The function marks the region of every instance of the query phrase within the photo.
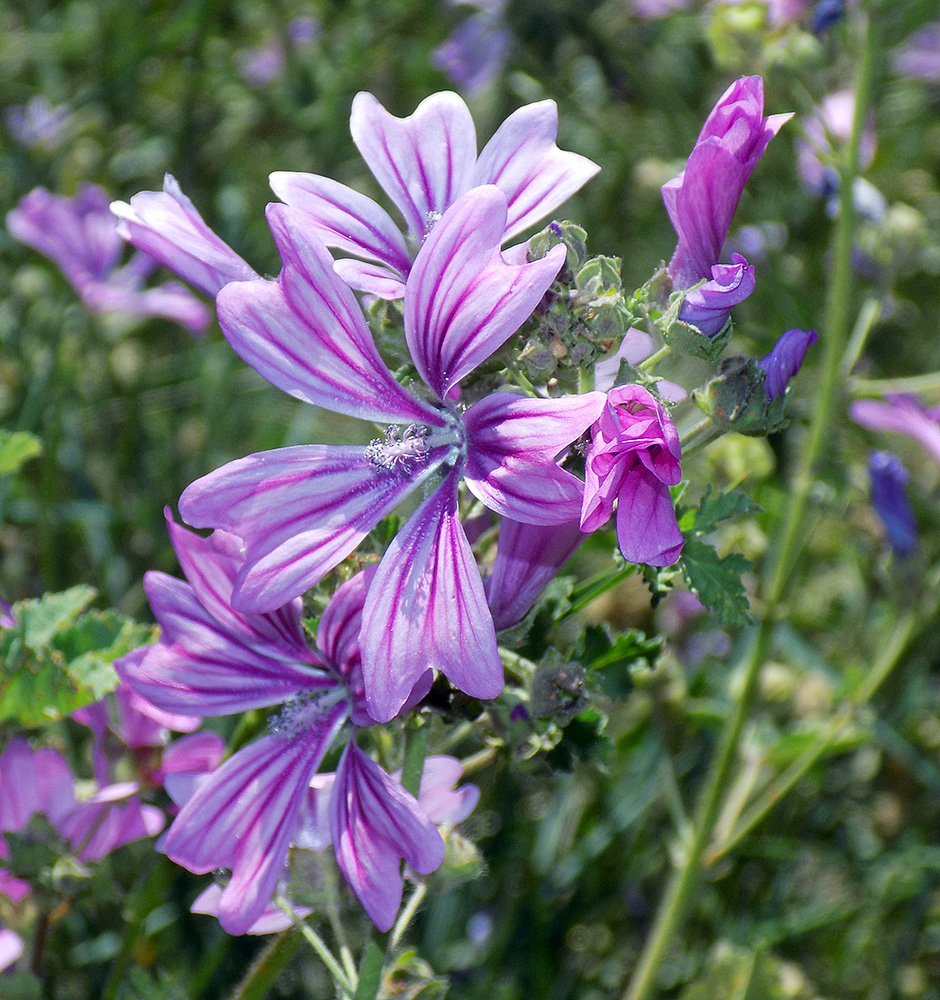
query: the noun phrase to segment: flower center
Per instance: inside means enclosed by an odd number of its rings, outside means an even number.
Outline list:
[[[396,472],[410,475],[418,468],[427,463],[430,447],[428,439],[431,430],[424,424],[410,424],[402,430],[394,426],[389,426],[386,431],[384,440],[379,438],[373,439],[366,448],[365,454],[370,463],[377,469],[387,472]]]
[[[291,739],[306,731],[328,725],[330,710],[340,702],[349,699],[349,692],[345,684],[338,684],[330,689],[303,692],[284,704],[276,715],[268,718],[269,733]]]

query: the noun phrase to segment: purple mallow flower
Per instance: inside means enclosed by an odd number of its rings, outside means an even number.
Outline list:
[[[358,574],[337,590],[320,619],[314,652],[305,641],[299,599],[268,613],[244,614],[232,606],[232,594],[242,559],[241,540],[220,530],[205,540],[168,521],[169,531],[188,584],[159,573],[147,573],[144,585],[163,634],[157,644],[128,654],[115,664],[122,678],[164,711],[226,714],[282,704],[269,723],[268,733],[227,760],[217,771],[184,787],[167,785],[182,808],[162,844],[169,858],[197,873],[230,868],[231,880],[210,903],[229,933],[259,933],[271,915],[269,902],[283,878],[290,843],[308,846],[301,832],[310,821],[309,788],[321,761],[349,720],[356,727],[373,725],[363,699],[359,638],[363,608],[376,569]],[[402,856],[417,872],[428,873],[442,862],[444,849],[440,834],[424,810],[356,747],[353,727],[338,768],[332,805],[326,810],[339,865],[369,916],[385,931],[390,927],[401,896],[401,879],[393,880]],[[427,694],[432,675],[426,671],[415,686],[405,708]],[[368,865],[376,866],[382,875],[376,884]]]
[[[869,399],[858,400],[852,403],[849,410],[850,417],[857,423],[872,430],[887,431],[903,434],[918,442],[940,464],[940,407],[926,408],[915,397],[907,395],[891,395],[885,401]]]
[[[890,545],[897,555],[903,557],[911,555],[917,548],[917,523],[906,492],[909,474],[895,454],[883,451],[873,451],[870,456],[869,467],[872,505],[884,525]]]
[[[662,196],[679,240],[668,269],[676,289],[688,289],[704,279],[708,283],[698,292],[707,302],[707,324],[716,333],[723,327],[721,302],[724,298],[724,316],[753,290],[753,272],[742,257],[737,256],[730,270],[715,271],[739,200],[748,179],[771,139],[791,114],[763,117],[763,82],[759,76],[740,78],[722,96],[708,117],[683,172],[662,187]],[[693,315],[702,313],[703,303],[687,302],[679,318],[694,323]]]
[[[803,331],[796,329],[790,329],[781,336],[770,352],[758,361],[758,365],[765,372],[765,388],[768,399],[772,401],[785,393],[790,381],[801,368],[809,347],[819,339],[816,330]]]
[[[74,116],[72,110],[66,105],[55,106],[43,95],[35,95],[28,100],[25,105],[8,107],[4,113],[4,120],[11,134],[24,146],[31,149],[54,150],[68,140],[74,131]]]
[[[417,251],[441,215],[472,187],[494,184],[506,194],[508,208],[500,243],[513,238],[553,211],[600,169],[592,160],[557,148],[557,106],[549,99],[517,109],[501,126],[477,157],[476,135],[469,109],[458,95],[446,91],[426,98],[409,118],[393,117],[371,94],[361,93],[354,98],[350,125],[353,138],[375,178],[404,218],[409,232],[404,237],[390,214],[369,198],[329,178],[303,173],[277,172],[270,175],[271,188],[286,203],[309,214],[306,224],[329,246],[360,259],[337,260],[337,271],[353,287],[387,298],[401,297]]]
[[[29,192],[7,216],[7,228],[16,239],[32,247],[55,262],[91,312],[100,315],[119,313],[140,316],[162,316],[179,323],[194,333],[203,332],[209,320],[209,311],[189,290],[172,281],[145,290],[144,282],[156,266],[156,261],[144,253],[137,253],[123,268],[117,265],[125,245],[117,231],[106,193],[95,185],[83,184],[74,199],[56,195],[41,187]]]
[[[940,19],[923,25],[907,38],[892,55],[892,65],[895,72],[903,76],[922,79],[929,82],[940,83]]]
[[[754,269],[741,254],[734,253],[731,264],[716,264],[711,269],[712,278],[703,285],[691,291],[685,299],[680,315],[684,322],[695,325],[705,336],[712,337],[718,334],[726,324],[730,309],[744,301],[751,293],[755,286]]]
[[[191,485],[180,499],[180,514],[192,525],[230,530],[245,541],[246,557],[235,584],[233,604],[250,613],[272,610],[305,591],[354,549],[370,530],[405,497],[423,485],[426,495],[382,558],[363,610],[362,659],[369,713],[384,722],[398,713],[418,679],[432,666],[473,697],[494,698],[502,691],[502,667],[479,573],[458,515],[459,483],[492,510],[522,522],[546,525],[568,523],[579,515],[583,483],[556,463],[557,456],[595,421],[605,402],[601,392],[551,400],[495,391],[462,412],[448,399],[459,382],[506,341],[539,302],[565,257],[562,246],[536,262],[509,266],[499,252],[507,217],[507,196],[491,185],[465,193],[432,228],[409,273],[404,300],[405,337],[423,387],[415,393],[399,384],[381,361],[356,298],[335,273],[329,252],[310,228],[307,214],[287,206],[270,206],[269,219],[284,265],[278,280],[229,283],[218,295],[219,323],[236,352],[271,382],[303,400],[343,413],[391,425],[385,435],[364,446],[302,445],[253,455],[223,467]]]
[[[512,35],[502,17],[507,0],[450,0],[451,4],[474,7],[475,11],[458,26],[445,42],[431,53],[431,63],[443,71],[453,83],[467,93],[473,95],[480,93],[493,83],[501,72],[512,42]]]
[[[681,480],[679,435],[670,418],[651,394],[639,385],[620,385],[611,390],[602,414],[592,430],[592,441],[587,447],[581,530],[588,533],[602,526],[612,514],[615,501],[617,505],[617,537],[623,557],[631,562],[667,567],[678,559],[683,545],[669,488]]]

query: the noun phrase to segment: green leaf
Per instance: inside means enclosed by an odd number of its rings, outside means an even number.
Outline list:
[[[63,592],[47,594],[40,598],[17,603],[14,607],[13,614],[24,642],[30,649],[38,649],[49,643],[54,633],[63,628],[76,618],[96,598],[96,591],[88,585],[78,585]]]
[[[78,586],[67,591],[20,603],[13,608],[17,626],[0,634],[0,720],[16,719],[21,725],[34,726],[69,715],[79,707],[99,699],[117,686],[118,680],[112,664],[115,659],[140,646],[154,641],[157,632],[153,627],[136,623],[113,611],[81,613],[96,594],[91,587]]]
[[[662,650],[662,640],[658,638],[647,639],[642,632],[632,630],[611,638],[605,625],[589,625],[571,656],[589,669],[588,682],[592,682],[611,698],[624,699],[630,694],[634,686],[632,669],[639,663],[653,664]]]
[[[0,475],[7,475],[15,472],[28,460],[42,453],[42,445],[39,439],[33,435],[22,431],[12,432],[5,430],[0,430]]]
[[[750,623],[751,619],[747,612],[749,605],[741,577],[752,568],[749,560],[740,553],[733,553],[721,559],[713,546],[694,537],[686,540],[681,559],[684,574],[689,587],[694,591],[705,606],[714,611],[722,623],[728,625],[742,625]]]
[[[740,491],[731,491],[724,493],[717,493],[709,483],[694,519],[694,534],[703,535],[710,533],[720,521],[752,513],[760,513],[762,509],[752,498]]]

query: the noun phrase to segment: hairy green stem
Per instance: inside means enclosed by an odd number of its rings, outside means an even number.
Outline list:
[[[296,929],[310,945],[327,968],[341,992],[348,997],[352,997],[356,994],[357,984],[352,982],[339,962],[319,935],[304,921],[287,900],[280,896],[275,896],[275,902],[292,921]]]
[[[768,572],[764,589],[766,612],[754,636],[745,663],[742,687],[722,738],[721,747],[705,785],[692,834],[681,863],[671,879],[631,981],[623,995],[623,1000],[646,1000],[652,993],[665,955],[684,920],[700,874],[704,855],[721,808],[723,795],[757,685],[760,669],[768,654],[773,628],[798,550],[805,535],[805,518],[814,470],[830,430],[839,379],[839,370],[849,333],[852,284],[851,255],[854,227],[852,192],[857,171],[859,144],[868,106],[874,63],[874,34],[866,20],[856,92],[856,105],[849,145],[840,176],[839,212],[834,239],[833,270],[826,310],[822,375],[813,420],[794,482],[791,499]]]
[[[400,914],[391,932],[390,939],[390,945],[392,949],[396,947],[401,938],[417,911],[427,892],[426,883],[419,883],[412,893],[405,907]]]
[[[261,953],[232,994],[230,1000],[262,1000],[269,992],[276,978],[293,956],[300,944],[302,938],[295,928],[289,928],[276,936]]]

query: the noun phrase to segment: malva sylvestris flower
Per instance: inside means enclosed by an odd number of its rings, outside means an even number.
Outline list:
[[[587,532],[596,530],[610,518],[616,501],[616,526],[618,542],[624,558],[630,562],[665,567],[677,561],[683,545],[669,488],[681,480],[681,449],[677,430],[668,415],[648,390],[636,385],[620,385],[610,390],[603,412],[592,430],[592,439],[586,450],[585,480],[580,530]]]
[[[408,118],[393,117],[372,95],[362,92],[354,98],[350,124],[353,139],[374,176],[404,218],[408,232],[404,235],[388,212],[370,198],[330,178],[299,172],[274,172],[269,179],[273,190],[285,203],[305,213],[304,226],[327,245],[353,257],[337,260],[336,271],[353,287],[388,299],[401,298],[416,255],[431,229],[446,210],[473,187],[493,184],[506,194],[507,210],[500,245],[551,213],[600,169],[590,159],[557,148],[557,106],[548,100],[521,107],[505,121],[477,157],[476,129],[464,100],[450,91],[429,96]],[[259,277],[238,254],[212,233],[172,177],[166,176],[163,192],[140,192],[128,203],[114,202],[121,235],[196,286],[214,296],[226,282]],[[524,247],[514,257],[524,260]]]
[[[507,218],[506,195],[496,187],[473,188],[444,213],[422,245],[408,276],[404,299],[405,338],[423,387],[415,393],[397,383],[380,358],[353,292],[335,273],[330,253],[307,224],[307,214],[286,206],[271,206],[267,213],[284,265],[279,279],[228,283],[216,302],[223,333],[242,358],[276,386],[312,404],[392,426],[368,446],[303,445],[256,454],[226,465],[189,486],[180,500],[180,513],[190,525],[230,530],[245,542],[245,561],[234,586],[233,605],[247,612],[268,612],[306,591],[359,544],[366,534],[406,496],[423,485],[427,494],[383,556],[363,609],[362,666],[369,714],[379,722],[396,716],[422,673],[434,666],[471,697],[494,698],[503,690],[502,666],[479,572],[459,518],[457,501],[460,482],[492,511],[525,523],[562,524],[579,517],[583,483],[556,463],[556,457],[598,418],[606,397],[597,392],[557,399],[524,397],[510,392],[493,392],[461,413],[449,397],[461,380],[505,342],[537,305],[564,260],[564,247],[556,247],[543,259],[520,265],[507,264],[500,251]]]
[[[736,254],[731,265],[720,265],[720,255],[745,184],[773,136],[792,115],[782,114],[763,117],[763,81],[758,76],[740,78],[726,90],[707,118],[684,170],[660,189],[668,213],[679,239],[667,269],[676,289],[690,288],[704,279],[707,283],[685,302],[680,319],[696,325],[706,322],[705,335],[715,335],[722,327],[720,303],[725,302],[724,317],[754,289],[754,274],[744,258]]]
[[[163,634],[157,644],[137,650],[115,662],[120,677],[165,712],[214,715],[282,705],[270,721],[268,733],[238,752],[188,790],[168,789],[185,802],[162,844],[169,858],[198,874],[228,868],[233,875],[216,900],[221,925],[232,934],[257,932],[284,871],[291,842],[301,843],[308,810],[308,788],[326,752],[345,730],[346,746],[339,765],[329,819],[339,866],[369,916],[384,931],[390,927],[401,899],[402,883],[391,878],[403,858],[416,872],[429,873],[443,861],[444,845],[436,826],[415,800],[355,745],[355,727],[374,725],[363,700],[359,637],[364,603],[376,572],[372,567],[338,588],[320,619],[314,651],[304,638],[300,599],[267,613],[244,614],[232,606],[232,594],[244,554],[240,539],[220,530],[204,540],[172,522],[168,514],[168,529],[187,582],[151,571],[144,585]],[[404,708],[426,695],[432,677],[428,671],[419,681]]]

